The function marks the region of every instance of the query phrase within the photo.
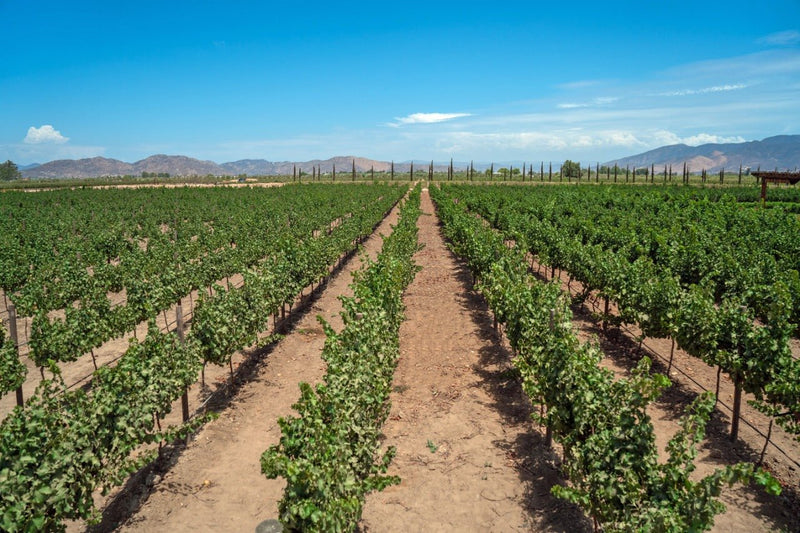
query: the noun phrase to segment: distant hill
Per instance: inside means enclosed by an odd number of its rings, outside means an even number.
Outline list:
[[[326,160],[317,160],[301,162],[274,162],[258,159],[251,159],[219,164],[212,161],[205,161],[183,156],[172,156],[160,154],[132,163],[101,157],[73,160],[58,160],[28,168],[21,169],[23,176],[30,178],[86,178],[106,176],[139,175],[143,172],[154,173],[168,173],[172,176],[211,175],[218,176],[246,174],[251,175],[291,175],[294,167],[306,174],[312,174],[312,168],[319,168],[324,173],[331,173],[335,164],[337,172],[351,172],[354,159],[357,172],[368,172],[372,167],[376,171],[388,171],[392,163],[351,156],[336,157]],[[398,172],[408,169],[408,164],[394,166]]]
[[[204,161],[184,156],[171,156],[159,154],[133,163],[129,163],[110,158],[98,157],[75,160],[56,160],[21,171],[24,177],[35,178],[87,178],[105,176],[139,175],[143,172],[154,173],[161,173],[165,172],[171,175],[222,175],[227,174],[220,166],[211,161]]]
[[[374,168],[376,172],[388,172],[391,168],[391,162],[374,160],[356,156],[339,156],[324,160],[271,162],[263,159],[248,159],[218,164],[212,161],[205,161],[183,156],[172,156],[160,154],[132,163],[101,157],[73,160],[57,160],[40,165],[36,164],[20,168],[24,178],[87,178],[107,176],[139,175],[143,172],[154,173],[168,173],[172,176],[190,176],[194,175],[233,176],[244,174],[251,176],[264,175],[291,175],[295,168],[305,174],[311,174],[313,169],[317,169],[323,173],[332,173],[335,164],[336,171],[343,174],[351,172],[354,160],[357,172],[367,172]],[[395,172],[409,172],[411,161],[394,163]],[[414,160],[415,169],[420,170],[427,169],[429,162],[422,162]],[[445,172],[448,165],[437,163],[433,168],[438,172]],[[459,168],[463,168],[467,164],[461,163]]]
[[[662,147],[639,154],[607,162],[608,167],[614,165],[635,167],[673,165],[673,171],[679,171],[685,161],[691,172],[700,172],[703,168],[710,172],[715,172],[724,168],[730,171],[737,170],[740,164],[745,168],[768,170],[793,170],[800,165],[800,135],[783,135],[766,138],[762,140],[738,143],[708,144],[693,147],[683,144]]]

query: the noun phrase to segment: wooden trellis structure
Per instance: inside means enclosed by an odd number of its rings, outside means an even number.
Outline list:
[[[758,171],[751,174],[755,176],[761,180],[761,197],[762,207],[766,204],[767,183],[778,183],[794,185],[800,181],[800,172],[788,172],[766,171]]]

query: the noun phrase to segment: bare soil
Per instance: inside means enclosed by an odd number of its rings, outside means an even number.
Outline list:
[[[194,436],[187,448],[180,451],[165,475],[152,476],[144,481],[152,486],[152,492],[138,511],[121,525],[116,522],[122,518],[109,512],[100,530],[151,531],[252,531],[263,521],[278,516],[277,502],[281,497],[285,483],[282,479],[270,480],[260,473],[260,455],[279,440],[278,418],[292,414],[291,406],[299,397],[298,383],[304,381],[313,384],[319,382],[324,374],[325,366],[320,356],[326,338],[316,316],[321,316],[337,329],[341,328],[339,295],[350,294],[351,273],[362,265],[358,257],[352,257],[325,285],[307,313],[297,318],[292,331],[265,354],[253,354],[260,360],[235,395],[224,403],[218,419],[207,424]],[[397,219],[396,207],[363,246],[365,253],[374,258],[383,243],[380,234],[388,235]],[[123,501],[133,496],[124,492],[118,496],[124,503],[116,506],[124,510],[132,505]]]
[[[427,191],[423,191],[419,239],[425,247],[414,258],[422,268],[405,293],[406,318],[400,329],[400,360],[396,371],[390,418],[384,426],[385,443],[399,449],[389,472],[401,477],[402,483],[367,497],[361,526],[363,531],[590,531],[590,525],[578,508],[550,496],[550,488],[561,481],[553,452],[544,448],[544,438],[530,419],[530,405],[512,371],[510,355],[500,342],[483,299],[471,290],[470,272],[446,247]]]
[[[800,469],[796,463],[800,458],[800,442],[774,424],[769,446],[766,450],[763,466],[780,480],[784,493],[778,497],[769,496],[756,486],[748,487],[743,486],[723,487],[720,499],[728,509],[716,518],[713,531],[800,531]],[[730,441],[730,428],[733,400],[733,382],[722,374],[720,382],[720,400],[709,422],[705,441],[700,445],[694,478],[699,478],[712,473],[715,469],[739,462],[759,462],[769,424],[768,418],[747,404],[753,396],[743,393],[741,422],[737,442]],[[668,375],[671,346],[670,339],[647,338],[639,345],[641,331],[634,326],[610,327],[604,333],[601,320],[602,303],[589,297],[585,302],[573,304],[574,324],[582,340],[598,343],[606,356],[601,365],[614,371],[617,377],[626,377],[643,356],[653,360],[652,371]],[[680,418],[693,400],[704,390],[716,391],[717,369],[675,347],[672,367],[669,376],[673,384],[648,410],[654,425],[656,442],[665,461],[667,441],[679,430]],[[556,278],[564,290],[576,295],[584,289],[577,281],[570,282],[566,273],[556,272]],[[541,269],[543,279],[549,279],[549,269]],[[795,339],[792,343],[793,353],[798,347]],[[617,313],[613,303],[610,308],[612,315]]]
[[[400,358],[395,377],[390,416],[384,427],[385,444],[398,450],[389,472],[402,478],[401,484],[368,496],[359,530],[367,532],[400,531],[591,531],[591,523],[577,507],[550,496],[550,487],[564,481],[559,471],[559,449],[545,447],[543,430],[530,420],[531,406],[511,365],[511,355],[484,302],[471,288],[471,277],[465,266],[446,248],[428,192],[423,191],[419,238],[424,247],[414,258],[422,268],[405,293],[406,319],[400,329]],[[320,356],[325,338],[316,314],[340,328],[338,294],[349,294],[350,273],[361,265],[353,258],[321,288],[307,313],[294,315],[292,331],[277,344],[253,348],[235,357],[241,362],[231,394],[210,404],[221,416],[198,431],[186,448],[177,446],[158,469],[143,471],[102,502],[106,509],[98,531],[253,531],[263,521],[275,517],[285,481],[267,479],[260,472],[259,455],[279,439],[278,417],[291,415],[300,381],[317,383],[326,369]],[[784,495],[774,499],[751,487],[723,488],[722,499],[729,509],[718,518],[714,531],[800,531],[797,489],[800,478],[793,462],[800,456],[796,440],[775,430],[773,438],[794,460],[770,448],[765,463],[784,482]],[[672,378],[676,382],[650,410],[660,450],[677,429],[679,415],[700,389],[689,378],[713,390],[717,371],[676,349]],[[575,324],[583,339],[596,339],[607,355],[602,364],[624,377],[641,356],[635,329],[601,331],[592,302],[574,306]],[[721,410],[713,416],[697,467],[700,476],[719,466],[757,458],[764,440],[743,424],[738,443],[728,441],[728,415]],[[397,214],[395,209],[363,247],[373,257],[382,246],[378,233],[388,234]],[[646,339],[643,348],[669,357],[670,341]],[[220,376],[206,379],[212,387],[225,381],[228,369],[220,369]],[[723,381],[720,395],[724,401],[733,391],[730,383]],[[758,425],[757,413],[745,406],[744,417]],[[654,370],[666,373],[666,367],[655,358]],[[193,407],[210,392],[198,391]],[[71,524],[70,531],[85,530],[82,524]]]

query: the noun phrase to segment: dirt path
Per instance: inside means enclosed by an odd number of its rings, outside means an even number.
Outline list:
[[[533,530],[576,531],[589,530],[589,525],[579,510],[550,496],[549,488],[561,478],[553,465],[554,456],[543,447],[543,440],[530,419],[530,406],[511,370],[510,356],[497,340],[484,301],[470,289],[469,272],[445,246],[428,192],[423,190],[419,240],[425,247],[414,258],[422,268],[405,293],[406,318],[400,329],[400,359],[395,378],[390,417],[384,427],[385,443],[399,449],[389,473],[401,476],[402,483],[367,497],[361,526],[363,531],[528,531]]]
[[[324,364],[320,357],[325,337],[316,317],[320,314],[337,329],[341,328],[339,295],[350,294],[351,273],[362,265],[358,257],[353,257],[328,283],[308,313],[300,319],[292,332],[283,339],[260,365],[249,382],[243,386],[217,420],[205,426],[162,479],[156,479],[153,492],[140,510],[120,528],[126,531],[253,531],[260,522],[277,516],[277,502],[281,497],[285,482],[281,479],[269,480],[260,473],[260,456],[267,447],[278,442],[280,435],[277,419],[292,413],[291,406],[299,397],[298,382],[317,383],[324,374]],[[397,222],[396,207],[364,244],[365,251],[374,259],[383,244],[379,234],[390,234],[390,225]]]

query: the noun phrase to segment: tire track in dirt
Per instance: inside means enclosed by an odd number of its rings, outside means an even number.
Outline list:
[[[511,366],[510,356],[495,333],[484,301],[470,287],[470,273],[447,249],[427,190],[423,190],[419,240],[425,247],[413,258],[422,269],[405,292],[406,318],[400,328],[400,357],[395,376],[390,416],[384,427],[385,445],[399,449],[388,473],[400,476],[402,484],[368,495],[361,523],[363,532],[401,531],[589,531],[590,525],[578,508],[550,496],[550,487],[560,480],[554,455],[544,447],[544,438],[530,418],[530,405]]]

